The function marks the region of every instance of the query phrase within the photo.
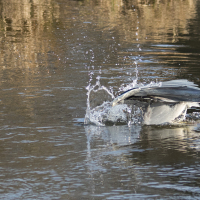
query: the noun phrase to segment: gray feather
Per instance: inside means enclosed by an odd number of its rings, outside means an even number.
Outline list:
[[[200,102],[200,89],[193,83],[186,80],[176,80],[178,81],[174,81],[164,82],[161,87],[154,87],[134,88],[129,90],[123,93],[116,98],[115,98],[113,102],[113,106],[114,106],[121,102],[122,104],[124,100],[129,100],[134,99],[132,100],[139,99],[150,99],[154,101],[161,100],[159,101],[166,102],[184,102],[182,101],[191,102]]]

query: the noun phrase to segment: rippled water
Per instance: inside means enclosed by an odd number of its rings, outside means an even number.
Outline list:
[[[95,85],[97,81],[112,94],[116,96],[125,88],[131,84],[157,84],[162,81],[180,79],[186,79],[200,85],[199,61],[200,47],[199,37],[200,7],[199,2],[194,0],[182,1],[164,1],[160,2],[148,1],[116,0],[112,1],[75,1],[53,0],[38,1],[1,0],[0,5],[1,11],[0,24],[0,82],[1,86],[0,97],[0,171],[0,199],[182,199],[198,199],[200,195],[199,183],[200,173],[200,141],[198,121],[191,120],[189,124],[181,124],[177,126],[144,126],[137,124],[133,125],[103,126],[83,125],[87,107],[87,87]],[[111,98],[111,95],[100,97]],[[194,117],[198,117],[198,112]]]

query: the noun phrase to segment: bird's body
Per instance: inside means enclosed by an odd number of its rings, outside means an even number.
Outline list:
[[[143,124],[154,124],[171,123],[178,118],[184,119],[188,108],[195,107],[199,107],[200,97],[200,89],[193,83],[186,80],[177,80],[173,81],[163,82],[161,86],[152,87],[134,88],[126,91],[113,100],[112,106],[114,106],[121,103],[137,105],[138,107],[142,108],[143,114]]]

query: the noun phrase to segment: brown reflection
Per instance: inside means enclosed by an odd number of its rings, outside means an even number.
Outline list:
[[[169,0],[163,1],[150,1],[152,0],[147,1],[139,0],[137,5],[138,7],[138,13],[140,21],[140,27],[139,31],[142,39],[146,36],[157,42],[177,42],[180,33],[184,34],[188,34],[188,20],[193,19],[196,14],[196,6],[195,8],[196,1],[191,0],[185,1],[167,1]],[[128,7],[132,10],[130,4],[134,5],[135,1],[124,1]]]
[[[0,4],[0,69],[1,89],[3,89],[0,94],[1,102],[1,120],[3,124],[21,124],[25,125],[32,122],[34,107],[30,97],[34,97],[33,93],[35,92],[34,86],[38,86],[38,82],[34,80],[38,75],[38,73],[43,75],[48,76],[49,71],[47,67],[52,58],[57,57],[51,52],[56,43],[51,42],[53,37],[52,32],[53,28],[53,22],[59,17],[58,6],[50,0],[39,1],[19,0],[9,0],[11,1],[1,0]],[[49,54],[51,54],[51,58],[49,58]]]
[[[18,1],[13,0],[9,1],[1,0],[1,21],[0,25],[1,33],[1,60],[0,65],[6,68],[10,65],[22,68],[27,68],[38,67],[39,63],[38,57],[38,53],[42,54],[42,52],[46,54],[49,48],[47,41],[51,39],[52,24],[53,20],[59,17],[58,7],[50,0],[44,1],[31,1],[23,0],[25,1],[16,0]],[[48,34],[46,40],[41,38]],[[53,12],[53,18],[51,17]]]
[[[99,3],[95,5],[92,1],[84,1],[84,5],[91,7],[91,15],[87,15],[87,10],[83,8],[80,8],[80,14],[84,16],[84,20],[88,18],[90,20],[94,17],[98,17],[98,26],[106,30],[116,29],[122,37],[121,40],[131,41],[137,38],[143,42],[147,40],[154,40],[157,42],[177,42],[180,34],[189,34],[188,27],[189,20],[193,19],[196,15],[196,1],[192,0],[182,1],[181,0],[175,1],[174,0],[170,1],[166,0],[160,1],[146,0],[148,1],[140,0],[117,0],[113,1],[99,1]]]
[[[52,32],[55,28],[55,23],[59,27],[67,30],[79,21],[96,23],[96,29],[104,31],[114,31],[119,40],[114,42],[121,44],[124,42],[130,42],[141,43],[149,41],[160,42],[177,42],[180,34],[188,34],[188,22],[196,16],[195,0],[180,1],[150,1],[117,0],[113,1],[67,1],[58,0],[59,4],[51,0],[40,1],[16,0],[9,1],[3,0],[0,3],[1,18],[0,23],[1,33],[0,31],[1,38],[0,65],[5,68],[8,64],[12,63],[12,66],[27,68],[32,68],[37,67],[42,63],[43,66],[48,66],[48,60],[47,52],[51,51],[56,44],[55,37]],[[108,40],[107,35],[103,33],[102,40]],[[61,23],[61,17],[63,21],[70,18],[67,24]],[[71,16],[76,12],[73,19]],[[43,60],[39,59],[43,56]],[[87,13],[90,9],[90,14]]]
[[[38,61],[37,54],[47,53],[53,45],[51,40],[53,39],[52,30],[54,30],[55,23],[58,23],[60,28],[70,29],[68,28],[78,21],[91,22],[91,20],[97,24],[98,29],[105,30],[114,30],[118,32],[119,38],[119,43],[126,41],[130,42],[131,41],[145,42],[151,40],[158,42],[177,42],[180,34],[188,34],[188,26],[189,20],[194,18],[196,14],[195,0],[180,1],[170,1],[166,0],[162,1],[119,0],[111,1],[88,1],[68,2],[60,0],[58,4],[51,0],[39,1],[18,1],[11,0],[11,1],[2,0],[0,3],[1,17],[1,23],[0,21],[2,47],[1,48],[1,66],[5,66],[5,55],[15,66],[32,67],[38,67]],[[69,17],[72,13],[68,7],[70,6],[72,10],[79,10],[79,15],[75,15],[75,17],[67,27],[63,24],[59,22],[61,16]],[[102,35],[105,40],[107,35]],[[90,10],[90,14],[88,16],[88,9]]]

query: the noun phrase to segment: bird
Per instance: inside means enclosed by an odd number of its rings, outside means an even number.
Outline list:
[[[136,106],[140,108],[142,112],[142,123],[148,125],[156,125],[168,123],[173,123],[177,121],[181,121],[185,119],[186,115],[188,109],[194,107],[200,107],[200,88],[195,84],[185,79],[177,79],[179,80],[174,80],[163,82],[158,86],[148,86],[132,88],[124,92],[115,98],[112,102],[112,108],[120,104],[124,104]]]

